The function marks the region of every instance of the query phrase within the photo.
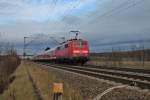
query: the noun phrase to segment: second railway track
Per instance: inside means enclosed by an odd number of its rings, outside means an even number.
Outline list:
[[[129,70],[125,69],[125,70],[109,68],[104,69],[106,68],[87,66],[80,66],[66,65],[54,64],[44,63],[40,63],[40,64],[50,67],[52,67],[60,69],[69,71],[81,74],[87,75],[93,77],[102,79],[107,80],[113,81],[119,83],[127,84],[131,86],[135,86],[140,88],[143,89],[150,89],[150,74],[146,73],[143,72],[145,71],[140,71],[140,69],[137,70],[139,71],[132,70],[134,69]]]

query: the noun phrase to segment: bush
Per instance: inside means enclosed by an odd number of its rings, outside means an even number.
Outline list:
[[[20,63],[21,62],[19,57],[16,55],[6,55],[4,56],[0,56],[0,93],[4,92],[3,91],[8,85],[9,84],[12,73],[14,72]]]

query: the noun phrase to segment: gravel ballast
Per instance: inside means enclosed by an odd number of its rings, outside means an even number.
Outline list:
[[[69,84],[70,86],[79,91],[81,95],[84,99],[85,100],[91,100],[102,93],[106,90],[112,87],[117,86],[122,84],[117,84],[113,82],[108,81],[100,79],[97,79],[82,75],[58,69],[49,67],[44,65],[43,65],[39,67],[46,69],[51,73],[55,75],[58,79],[63,80]],[[141,90],[137,88],[130,87],[126,86],[128,87],[117,89],[115,89],[108,93],[103,96],[100,100],[150,100],[150,91],[146,90]],[[39,66],[38,63],[37,66]]]

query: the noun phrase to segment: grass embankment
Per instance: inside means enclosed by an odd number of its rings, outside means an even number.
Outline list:
[[[10,85],[6,91],[4,91],[4,93],[0,96],[0,100],[28,100],[26,99],[31,100],[35,100],[34,96],[33,95],[32,86],[28,78],[28,74],[26,70],[26,66],[22,63],[18,68],[15,73],[16,78],[15,79]]]
[[[20,63],[20,60],[18,56],[16,55],[6,55],[4,56],[0,56],[0,94],[4,92],[3,91],[8,87],[6,86],[10,85],[8,84],[12,82],[15,77],[16,76],[12,76],[12,75],[15,71]]]
[[[47,70],[41,69],[39,65],[35,64],[34,64],[31,62],[22,62],[22,63],[15,73],[16,77],[16,78],[13,82],[9,87],[7,91],[6,90],[2,96],[0,96],[0,100],[10,100],[14,98],[16,98],[13,100],[37,100],[39,98],[39,94],[41,99],[42,98],[44,100],[52,100],[53,94],[52,90],[53,88],[53,83],[55,82],[59,82],[63,83],[64,87],[63,100],[83,100],[79,94],[79,92],[70,87],[67,83],[60,79],[56,79],[56,78],[55,74],[49,73],[49,71]],[[29,75],[30,73],[31,77],[29,77]],[[28,70],[29,72],[28,74]],[[37,94],[38,92],[38,96]]]
[[[88,63],[96,65],[112,67],[112,66],[115,67],[128,67],[137,68],[141,68],[150,69],[150,66],[149,68],[150,64],[150,61],[146,61],[140,60],[142,61],[130,60],[113,60],[106,57],[107,58],[103,57],[90,57],[90,61]]]

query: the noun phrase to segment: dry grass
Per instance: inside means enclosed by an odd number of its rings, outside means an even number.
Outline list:
[[[54,82],[63,83],[64,87],[63,100],[84,100],[82,99],[81,98],[81,97],[78,91],[73,88],[63,80],[56,78],[55,74],[49,73],[49,71],[42,69],[41,70],[39,65],[31,63],[28,63],[29,66],[32,66],[32,68],[30,68],[30,72],[35,82],[39,89],[40,93],[41,93],[43,98],[45,99],[43,100],[52,100],[53,94],[52,90],[53,86],[53,84]],[[39,67],[37,67],[38,65]]]
[[[150,49],[138,50],[134,49],[136,50],[133,49],[133,51],[120,51],[122,50],[115,51],[113,50],[112,52],[104,53],[91,53],[90,60],[91,58],[92,63],[99,65],[106,66],[122,67],[127,67],[142,68],[150,69]]]
[[[20,63],[20,60],[17,55],[7,55],[3,56],[0,56],[0,94],[3,93],[4,89],[7,88],[8,84],[9,86],[10,81],[12,81],[13,77],[12,78],[12,73],[14,73],[14,72]]]
[[[0,96],[0,100],[28,100],[26,99],[31,100],[36,100],[34,96],[34,95],[31,83],[28,78],[27,72],[25,67],[27,66],[22,63],[18,69],[17,69],[15,74],[16,76],[15,80],[10,85],[8,89],[9,90],[7,90]]]
[[[64,86],[63,100],[83,100],[80,95],[78,91],[73,89],[71,86],[62,80],[60,79],[56,79],[56,78],[55,74],[49,73],[49,71],[42,69],[36,64],[34,64],[30,62],[22,62],[21,66],[18,68],[15,74],[16,74],[16,78],[6,91],[0,96],[0,100],[35,100],[38,98],[35,95],[32,85],[31,81],[30,81],[28,76],[27,69],[28,69],[35,83],[38,88],[39,92],[44,100],[52,100],[53,92],[52,94],[53,83],[56,82],[61,82],[65,85]],[[15,99],[12,98],[16,97],[15,98]]]
[[[91,57],[90,61],[87,63],[91,64],[103,66],[108,66],[109,68],[109,66],[113,67],[111,66],[116,67],[128,67],[137,68],[141,68],[150,69],[150,61],[144,61],[144,63],[143,65],[143,61],[138,61],[134,60],[136,61],[132,60],[115,60],[117,61],[106,58],[102,57],[93,57],[95,58]]]
[[[143,66],[143,62],[137,61],[91,61],[87,63],[97,65],[103,66],[107,66],[110,67],[108,66],[119,67],[128,67],[137,68],[141,68],[150,69],[150,62],[147,61],[146,63],[145,61]]]

